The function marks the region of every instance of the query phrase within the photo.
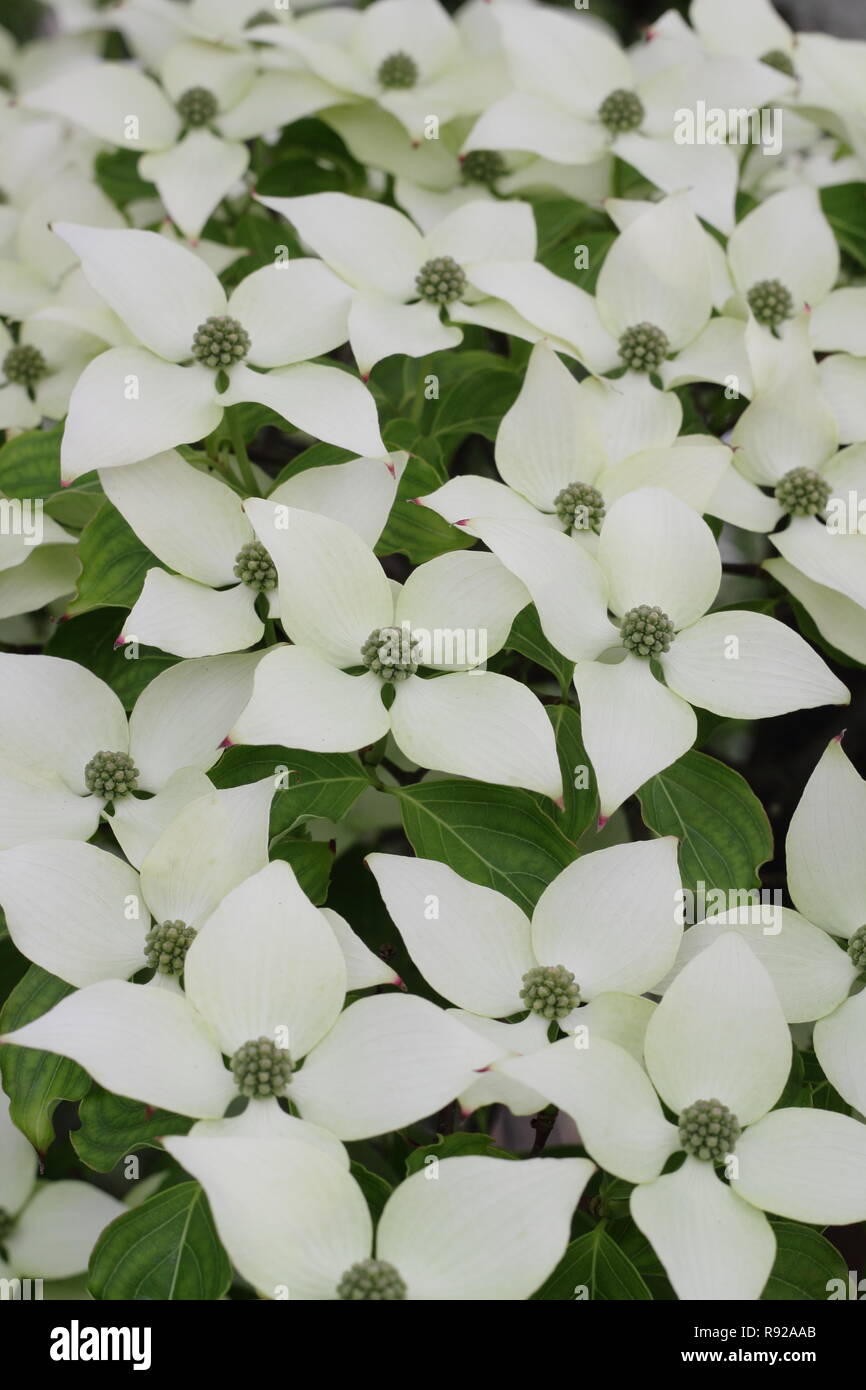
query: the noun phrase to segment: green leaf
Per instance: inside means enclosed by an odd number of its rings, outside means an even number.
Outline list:
[[[131,150],[118,149],[97,154],[94,163],[94,173],[96,181],[109,198],[121,207],[134,200],[157,199],[159,195],[155,185],[141,178],[138,172],[139,153]]]
[[[105,502],[91,522],[83,530],[79,545],[79,553],[83,568],[78,584],[77,596],[67,610],[71,617],[102,607],[132,607],[139,596],[147,571],[154,567],[165,568],[153,553],[142,544],[122,516],[110,502]]]
[[[14,1122],[30,1140],[39,1153],[44,1153],[54,1141],[53,1113],[60,1100],[76,1101],[86,1096],[91,1084],[90,1076],[76,1063],[53,1053],[7,1044],[0,1048],[0,1073],[11,1104],[10,1114]],[[73,987],[49,974],[36,965],[32,964],[12,991],[0,1013],[0,1032],[8,1033],[41,1016],[73,991]]]
[[[393,1189],[389,1183],[381,1176],[372,1172],[356,1161],[352,1161],[350,1165],[350,1171],[361,1189],[367,1202],[373,1221],[377,1222]]]
[[[399,799],[405,832],[418,856],[445,862],[464,878],[500,891],[530,914],[544,888],[578,855],[574,846],[528,791],[469,781],[445,779],[393,789]]]
[[[430,433],[433,438],[447,437],[454,444],[459,437],[469,434],[480,434],[490,440],[494,440],[503,416],[513,404],[521,385],[520,376],[510,367],[504,365],[464,375],[454,387],[442,394]]]
[[[375,553],[380,556],[399,552],[406,555],[413,564],[420,564],[441,554],[471,547],[476,543],[475,538],[447,522],[428,507],[416,504],[414,500],[438,489],[442,481],[432,464],[417,456],[410,458],[401,478],[387,524],[375,548]]]
[[[239,745],[228,749],[208,775],[218,788],[236,787],[272,776],[279,785],[272,804],[270,834],[276,836],[288,830],[301,819],[319,817],[337,822],[343,818],[361,793],[371,785],[357,757],[351,754],[324,754],[275,746],[255,746]],[[280,773],[279,769],[287,769],[287,778]]]
[[[334,860],[334,852],[327,843],[298,839],[282,838],[271,844],[269,857],[281,859],[290,864],[304,893],[319,907],[327,900],[331,872]]]
[[[80,1127],[71,1134],[72,1145],[86,1166],[101,1172],[109,1172],[126,1156],[143,1147],[158,1147],[159,1138],[168,1134],[187,1134],[193,1122],[191,1118],[148,1106],[139,1101],[118,1096],[95,1085],[79,1107]]]
[[[232,1274],[231,1263],[219,1240],[203,1189],[195,1182],[184,1182],[157,1193],[115,1220],[100,1234],[90,1259],[88,1288],[95,1299],[103,1301],[215,1301],[221,1298],[230,1285]]]
[[[308,157],[282,159],[265,172],[257,182],[257,194],[264,196],[298,196],[328,191],[345,192],[349,190],[352,180],[348,170],[334,166],[328,167],[313,159]]]
[[[761,803],[740,774],[710,756],[693,750],[643,785],[638,791],[644,822],[659,835],[674,835],[680,840],[679,859],[683,885],[694,892],[700,882],[706,889],[745,890],[759,885],[757,869],[773,855],[773,843],[770,825]]]
[[[275,479],[271,492],[281,484],[311,468],[336,465],[347,461],[356,456],[349,451],[329,444],[317,443],[297,455],[286,464]]]
[[[516,651],[552,673],[556,677],[563,695],[567,692],[571,683],[575,664],[564,657],[549,643],[542,630],[536,607],[530,604],[520,612],[515,620],[505,646]]]
[[[518,1161],[517,1156],[507,1152],[498,1147],[490,1136],[485,1134],[460,1132],[445,1136],[440,1135],[435,1142],[412,1150],[406,1160],[406,1175],[410,1176],[417,1172],[435,1167],[431,1160],[440,1160],[448,1158],[470,1156],[481,1156]]]
[[[586,1234],[571,1242],[559,1265],[533,1296],[533,1300],[571,1300],[588,1298],[593,1301],[652,1301],[652,1294],[637,1269],[603,1227],[599,1225]]]
[[[846,1292],[848,1287],[848,1271],[846,1261],[824,1236],[810,1227],[791,1222],[782,1221],[772,1223],[777,1245],[776,1259],[761,1298],[766,1301],[826,1301],[831,1290],[828,1286],[832,1279],[842,1280]]]
[[[18,435],[0,448],[0,493],[11,498],[47,498],[60,490],[60,447],[64,426],[60,424],[50,430],[34,430]]]
[[[101,678],[115,691],[127,711],[131,711],[139,695],[155,676],[178,662],[179,658],[152,648],[114,645],[123,620],[115,608],[100,608],[58,624],[45,649],[46,655],[75,660]]]
[[[820,197],[823,210],[833,229],[840,246],[862,266],[866,266],[866,183],[854,182],[820,189]]]
[[[573,706],[559,704],[544,707],[553,727],[563,779],[564,808],[555,812],[556,822],[569,839],[576,841],[597,820],[598,802],[595,776],[583,743],[580,715]]]

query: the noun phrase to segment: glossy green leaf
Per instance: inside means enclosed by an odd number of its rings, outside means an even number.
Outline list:
[[[777,1245],[777,1253],[769,1279],[761,1297],[767,1301],[826,1301],[833,1291],[840,1297],[840,1286],[831,1282],[841,1280],[841,1289],[848,1290],[848,1263],[821,1233],[808,1226],[797,1223],[781,1221],[772,1223]]]
[[[220,1299],[229,1287],[232,1273],[229,1259],[219,1240],[203,1189],[195,1182],[185,1182],[159,1192],[111,1223],[98,1239],[91,1256],[88,1285],[93,1298],[103,1301],[210,1301]]]
[[[679,863],[684,886],[694,892],[701,883],[705,889],[744,890],[758,886],[758,868],[773,856],[772,831],[765,810],[743,777],[731,768],[706,754],[693,750],[644,784],[638,791],[644,822],[659,835],[673,835],[679,839]]]
[[[122,1159],[143,1147],[158,1147],[159,1138],[169,1134],[186,1134],[194,1122],[189,1117],[154,1108],[139,1101],[118,1096],[95,1085],[79,1107],[80,1127],[70,1136],[76,1152],[87,1166],[101,1172],[111,1171]]]
[[[530,793],[522,790],[467,781],[437,780],[397,789],[405,831],[417,855],[445,862],[464,878],[499,890],[530,914],[543,889],[576,857],[576,849]]]
[[[82,533],[79,552],[83,570],[78,582],[77,595],[67,610],[73,617],[101,607],[132,607],[139,596],[147,571],[154,567],[164,568],[159,560],[138,539],[123,517],[111,503],[106,501]]]
[[[7,1044],[0,1048],[0,1072],[5,1090],[10,1098],[12,1119],[40,1153],[45,1153],[55,1138],[53,1115],[60,1100],[79,1100],[86,1095],[91,1085],[91,1078],[77,1063],[53,1053]],[[8,1033],[43,1015],[62,999],[73,992],[73,988],[35,965],[30,966],[8,997],[0,1015],[0,1032]]]
[[[637,1269],[600,1224],[589,1232],[572,1241],[556,1270],[533,1296],[533,1300],[624,1301],[652,1301],[652,1294]]]

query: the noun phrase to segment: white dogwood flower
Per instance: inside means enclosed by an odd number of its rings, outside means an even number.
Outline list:
[[[106,979],[126,980],[150,966],[154,984],[178,988],[187,949],[200,927],[233,888],[268,864],[268,821],[276,782],[270,776],[256,783],[218,791],[213,789],[189,802],[169,824],[143,858],[139,874],[114,853],[74,840],[48,840],[22,845],[0,852],[0,898],[11,937],[22,954],[54,975],[79,988]]]
[[[8,1097],[0,1090],[0,1278],[64,1280],[86,1271],[93,1247],[105,1227],[127,1209],[120,1201],[92,1183],[70,1180],[38,1181],[39,1159],[35,1149],[12,1121]]]
[[[74,69],[27,93],[28,108],[62,117],[117,147],[141,152],[138,174],[156,185],[167,213],[188,237],[198,237],[212,213],[245,173],[250,161],[249,139],[310,114],[331,97],[321,83],[277,71],[260,72],[252,54],[189,38],[171,46],[159,64],[160,83],[125,63],[99,62]],[[79,220],[70,212],[66,220]]]
[[[755,365],[756,388],[752,401],[738,421],[732,434],[737,468],[755,483],[773,488],[779,514],[788,516],[788,526],[771,534],[772,543],[785,560],[813,584],[834,591],[866,611],[866,537],[860,531],[862,500],[866,495],[866,449],[861,443],[836,452],[838,431],[830,406],[822,391],[819,372],[813,358],[808,335],[808,315],[801,315],[781,340],[769,338],[751,321],[745,339]]]
[[[76,551],[76,537],[66,531],[31,499],[9,498],[0,495],[0,590],[0,620],[30,613],[73,593],[81,567]]]
[[[109,1090],[196,1118],[219,1120],[239,1094],[249,1100],[248,1124],[257,1132],[272,1133],[279,1098],[285,1096],[307,1120],[342,1139],[358,1139],[397,1129],[441,1108],[465,1087],[473,1073],[495,1059],[499,1051],[426,1000],[402,995],[376,995],[358,1000],[343,1012],[348,976],[343,952],[328,919],[306,899],[287,863],[276,860],[231,891],[202,924],[184,958],[184,993],[143,987],[115,979],[100,981],[63,998],[51,1011],[2,1039],[73,1057]]]
[[[712,438],[693,434],[676,439],[683,411],[676,395],[656,390],[645,375],[630,371],[616,381],[587,377],[580,385],[546,342],[533,347],[521,392],[499,426],[493,452],[504,484],[476,474],[458,475],[418,501],[455,523],[472,516],[534,521],[590,541],[600,529],[607,505],[634,488],[649,486],[666,488],[701,513],[708,512],[738,525],[762,529],[774,523],[779,511],[733,468],[730,448]]]
[[[644,1049],[646,1072],[623,1049],[601,1040],[581,1054],[566,1042],[504,1065],[512,1076],[534,1086],[573,1117],[589,1154],[608,1171],[637,1184],[630,1200],[632,1217],[653,1245],[680,1299],[759,1299],[774,1262],[776,1241],[764,1212],[823,1226],[856,1223],[866,1216],[866,1125],[836,1112],[800,1107],[774,1109],[788,1079],[792,1053],[791,1035],[770,976],[739,935],[726,932],[685,967],[648,1021]],[[671,1155],[685,1150],[685,1161],[674,1172],[661,1173]],[[665,1119],[657,1094],[678,1119],[676,1128]],[[724,1165],[725,1183],[715,1165]]]
[[[0,260],[0,312],[8,319],[19,321],[54,303],[56,294],[76,265],[76,254],[52,229],[51,223],[61,218],[107,229],[124,229],[124,217],[90,176],[74,168],[60,169],[36,194],[14,210],[14,226],[8,230],[9,241]],[[0,159],[0,187],[4,168]]]
[[[78,662],[46,656],[0,654],[0,844],[4,848],[41,840],[88,840],[110,804],[109,823],[128,858],[136,865],[184,804],[211,789],[203,773],[217,761],[228,729],[250,698],[254,670],[261,652],[208,658],[177,664],[158,675],[141,694],[129,719],[115,691]],[[138,791],[154,793],[146,799],[133,794]]]
[[[558,164],[588,164],[609,152],[626,162],[667,194],[685,189],[690,204],[700,216],[726,233],[733,227],[737,166],[735,151],[723,143],[677,142],[674,137],[678,111],[693,109],[699,99],[712,108],[761,107],[792,85],[789,78],[756,60],[706,57],[697,42],[674,45],[666,63],[655,62],[644,72],[640,47],[635,62],[612,38],[580,16],[507,3],[496,6],[514,89],[482,113],[464,148],[530,151]]]
[[[445,554],[417,567],[402,587],[392,585],[372,551],[345,525],[307,511],[290,509],[284,525],[284,510],[269,501],[251,499],[244,505],[258,537],[269,553],[278,574],[281,623],[294,645],[282,645],[264,655],[250,702],[228,736],[235,743],[277,743],[320,751],[351,751],[374,743],[390,731],[403,754],[420,766],[538,791],[555,799],[562,795],[561,775],[551,726],[535,694],[508,677],[478,668],[505,644],[514,617],[529,601],[527,591],[493,556],[464,552]],[[419,667],[447,672],[425,680]],[[394,695],[389,708],[382,702],[385,689]]]
[[[404,1179],[387,1199],[375,1232],[366,1199],[343,1159],[282,1140],[227,1139],[219,1142],[190,1136],[166,1138],[165,1147],[205,1188],[220,1236],[240,1272],[264,1297],[305,1301],[362,1300],[462,1301],[528,1299],[555,1267],[567,1247],[572,1214],[594,1169],[586,1159],[510,1161],[478,1156],[449,1157]]]
[[[220,422],[224,408],[249,400],[267,406],[316,437],[372,457],[385,457],[373,400],[366,388],[348,372],[307,361],[346,341],[350,296],[343,283],[320,262],[309,259],[261,268],[242,281],[228,299],[215,274],[198,257],[156,233],[134,230],[108,231],[62,223],[54,229],[78,252],[86,278],[125,324],[140,346],[110,349],[84,370],[73,392],[62,446],[61,467],[64,482],[90,471],[138,462],[179,444],[204,439]]]
[[[848,703],[849,692],[808,644],[783,623],[755,611],[710,611],[721,581],[721,559],[708,524],[680,499],[657,488],[643,488],[624,495],[609,509],[601,530],[595,560],[574,539],[525,522],[472,519],[467,525],[526,586],[537,608],[544,633],[561,654],[576,662],[574,681],[580,702],[584,742],[597,776],[602,816],[607,816],[650,777],[684,754],[694,741],[697,726],[692,704],[730,718],[761,718],[828,703]],[[654,676],[652,662],[657,662],[664,683]]]
[[[331,92],[331,100],[321,103],[334,106],[353,101],[373,102],[399,120],[413,140],[422,140],[433,112],[438,125],[481,110],[497,89],[499,73],[494,55],[472,50],[466,15],[453,18],[437,0],[377,0],[362,9],[338,8],[300,17],[293,24],[252,26],[249,37],[299,57]]]
[[[419,970],[437,993],[456,1004],[455,1016],[501,1046],[507,1057],[547,1048],[550,1027],[567,1034],[587,1032],[587,1046],[598,1036],[640,1051],[652,1004],[640,996],[659,982],[674,960],[683,930],[674,916],[679,879],[675,839],[666,838],[597,850],[565,868],[542,892],[530,921],[520,907],[495,890],[465,881],[447,865],[425,859],[375,853],[367,858],[390,914]],[[497,1062],[458,1099],[465,1114],[484,1104],[502,1102],[516,1114],[530,1114],[544,1107],[543,1096],[512,1081]],[[526,1019],[515,1024],[504,1020],[529,1010]]]
[[[298,197],[262,197],[258,200],[293,223],[301,239],[352,289],[348,336],[361,373],[366,377],[377,361],[398,352],[414,358],[458,344],[463,336],[456,323],[475,323],[504,330],[533,341],[539,335],[524,306],[516,315],[508,304],[489,303],[488,293],[499,299],[499,290],[486,291],[481,278],[501,268],[503,282],[541,272],[557,283],[563,283],[535,263],[536,229],[531,207],[521,202],[474,201],[457,208],[423,235],[408,218],[392,207],[338,193],[327,192]],[[444,308],[449,321],[441,321]]]
[[[264,634],[264,621],[256,609],[260,594],[267,601],[269,617],[277,617],[276,572],[244,511],[241,497],[227,483],[189,464],[174,450],[120,469],[105,469],[99,475],[104,491],[147,547],[175,573],[159,568],[148,569],[142,590],[122,627],[121,641],[137,641],[188,658],[241,650],[254,645]],[[408,455],[399,452],[388,459],[357,459],[300,473],[272,490],[269,500],[284,506],[305,506],[346,523],[373,547],[387,520]]]
[[[662,373],[667,358],[687,348],[705,330],[714,302],[714,276],[709,237],[683,195],[677,193],[656,203],[638,204],[604,259],[593,295],[541,265],[503,257],[472,269],[472,283],[478,291],[505,301],[524,320],[538,328],[558,349],[567,351],[594,372],[607,372],[623,366],[636,373]]]

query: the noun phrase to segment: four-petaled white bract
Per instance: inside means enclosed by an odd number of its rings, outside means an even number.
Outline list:
[[[16,985],[3,1005],[0,1112],[0,1294],[29,1278],[65,1280],[116,1256],[110,1297],[129,1287],[130,1241],[148,1264],[135,1293],[186,1290],[185,1270],[239,1277],[264,1299],[473,1301],[610,1295],[664,1272],[678,1299],[756,1300],[782,1276],[773,1217],[818,1229],[866,1220],[866,788],[831,707],[786,835],[787,901],[757,888],[772,846],[763,809],[737,770],[767,752],[758,720],[847,703],[866,662],[866,293],[860,220],[866,164],[864,44],[792,31],[770,0],[700,0],[666,12],[629,48],[586,7],[422,0],[323,6],[316,0],[62,0],[33,42],[0,35],[0,429],[0,909]],[[76,1170],[108,1156],[102,1126],[165,1151],[126,1202],[65,1173],[62,1152],[40,1173],[58,1098],[90,1087],[74,1142]],[[168,1286],[141,1230],[179,1164],[197,1206]],[[714,911],[685,930],[680,905],[696,879],[715,888]],[[591,1284],[571,1284],[591,1245]],[[822,1299],[824,1263],[802,1279]],[[839,1258],[814,1228],[797,1237]]]

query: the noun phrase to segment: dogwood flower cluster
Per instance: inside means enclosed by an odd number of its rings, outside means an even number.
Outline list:
[[[375,1300],[675,1299],[760,1300],[802,1226],[814,1248],[800,1297],[825,1298],[840,1258],[830,1228],[866,1221],[866,792],[857,719],[866,662],[866,47],[822,34],[793,33],[768,0],[692,0],[626,41],[594,14],[533,0],[376,0],[363,6],[252,0],[56,0],[26,40],[0,29],[0,942],[0,1276],[77,1282],[79,1298]],[[613,1242],[622,1276],[606,1287],[601,1246]],[[713,909],[684,914],[683,898],[711,887]],[[198,1204],[195,1222],[165,1222],[182,1198]],[[197,1293],[163,1268],[195,1267]]]

